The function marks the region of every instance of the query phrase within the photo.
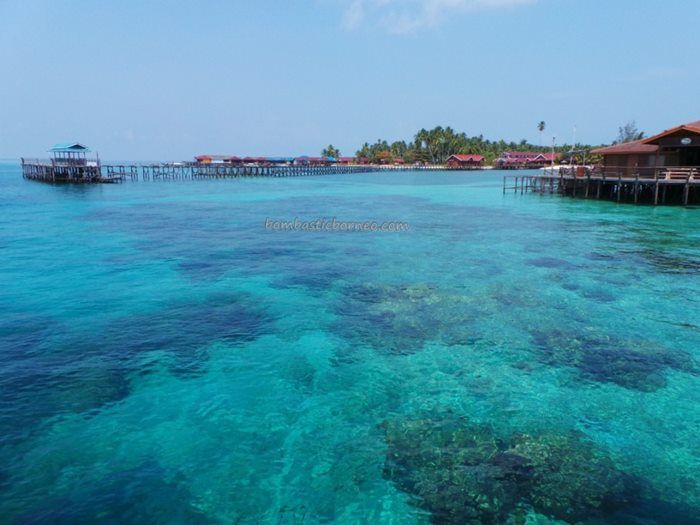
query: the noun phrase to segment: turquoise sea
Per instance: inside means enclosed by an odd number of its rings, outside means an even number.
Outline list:
[[[3,163],[0,172],[0,523],[297,524],[540,523],[683,524],[700,522],[700,209],[624,205],[540,195],[501,194],[501,173],[398,172],[299,178],[126,183],[122,185],[54,186],[24,181],[16,164]],[[268,231],[264,224],[267,219],[403,221],[411,226],[407,233]]]

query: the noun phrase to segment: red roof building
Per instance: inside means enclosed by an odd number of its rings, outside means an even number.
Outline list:
[[[267,162],[267,159],[264,157],[257,157],[247,156],[242,159],[242,163],[249,164],[263,164]]]
[[[326,166],[332,164],[335,160],[328,157],[318,157],[302,156],[294,158],[294,164],[298,165],[321,166]]]
[[[199,155],[195,157],[195,161],[199,163],[203,163],[207,164],[212,163],[226,163],[237,164],[243,162],[239,157],[227,155]]]
[[[503,169],[520,169],[535,168],[547,166],[558,160],[561,154],[556,153],[535,152],[521,151],[514,151],[512,152],[505,152],[494,162],[497,166]]]
[[[658,146],[645,143],[644,139],[633,141],[595,149],[590,152],[594,154],[606,156],[609,155],[622,155],[655,154],[658,150]]]
[[[454,154],[449,157],[447,161],[447,166],[452,169],[473,169],[483,167],[484,159],[483,155],[469,154]]]
[[[647,175],[652,175],[659,169],[679,167],[694,168],[700,168],[700,121],[696,121],[671,128],[651,137],[592,150],[591,153],[603,156],[603,165],[605,170],[613,172],[623,176],[632,176],[636,174]]]

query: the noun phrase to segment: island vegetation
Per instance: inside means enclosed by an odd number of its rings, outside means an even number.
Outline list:
[[[543,145],[544,133],[546,126],[545,121],[541,121],[535,126],[540,136],[540,142],[537,146],[524,139],[520,141],[490,140],[481,135],[470,136],[463,132],[459,132],[450,127],[438,126],[430,130],[421,129],[409,140],[390,141],[378,138],[374,143],[366,142],[354,153],[357,158],[366,158],[370,163],[385,164],[400,160],[406,163],[444,164],[452,154],[468,154],[483,155],[486,164],[491,164],[505,152],[514,151],[553,152],[562,154],[562,159],[576,163],[597,161],[589,151],[600,146],[580,143],[573,144],[567,143],[548,145]],[[613,144],[642,139],[645,134],[638,130],[635,121],[630,121],[618,128],[618,135]],[[333,145],[329,145],[320,152],[324,156],[338,158],[342,153]]]
[[[625,125],[620,127],[618,131],[618,135],[617,139],[612,144],[619,144],[644,139],[644,132],[638,129],[635,121],[628,121]]]
[[[372,162],[388,162],[400,158],[408,163],[420,162],[434,164],[444,164],[452,154],[476,154],[484,156],[485,162],[489,165],[505,152],[512,151],[535,151],[550,152],[552,147],[537,145],[531,143],[524,139],[518,142],[501,140],[489,140],[482,135],[470,136],[463,132],[459,132],[450,127],[439,126],[429,130],[423,129],[418,131],[410,141],[401,140],[392,142],[380,139],[373,143],[364,143],[356,153],[357,157],[366,157]],[[572,151],[579,152],[590,151],[594,146],[582,144],[561,144],[554,147],[555,152],[565,154]],[[542,133],[545,128],[545,122],[539,122],[537,129]]]

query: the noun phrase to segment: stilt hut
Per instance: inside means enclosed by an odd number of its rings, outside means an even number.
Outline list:
[[[87,154],[91,150],[86,146],[78,142],[58,143],[48,151],[53,155],[48,159],[26,160],[22,157],[22,164],[23,176],[28,179],[38,180],[45,182],[111,182],[102,177],[99,157],[88,159]]]
[[[688,177],[700,180],[700,121],[695,121],[671,128],[648,138],[592,150],[592,153],[603,156],[602,171],[609,176],[633,177],[637,176],[644,177],[682,178]]]

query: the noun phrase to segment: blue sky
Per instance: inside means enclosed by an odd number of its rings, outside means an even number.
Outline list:
[[[104,159],[185,159],[199,153],[280,155],[317,154],[329,141],[351,155],[363,141],[409,139],[418,128],[445,124],[472,135],[538,142],[537,121],[547,121],[546,140],[571,141],[574,125],[581,142],[602,143],[614,140],[618,126],[635,119],[641,129],[652,132],[700,117],[700,39],[696,38],[700,19],[700,1],[689,0],[293,0],[172,2],[149,0],[111,2],[50,0],[0,0],[0,157],[39,156],[55,142],[78,139],[99,151]]]

